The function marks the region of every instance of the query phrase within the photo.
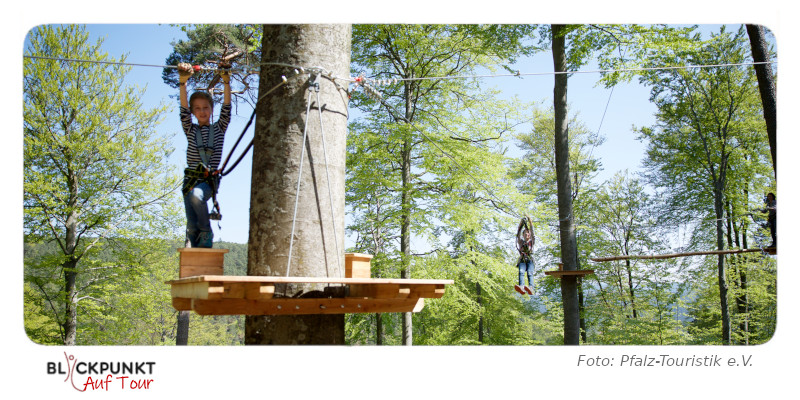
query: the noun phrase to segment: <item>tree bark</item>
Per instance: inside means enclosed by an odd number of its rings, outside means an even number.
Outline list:
[[[482,299],[481,286],[479,282],[476,282],[476,296],[477,304],[479,308],[480,312],[478,323],[478,339],[479,343],[484,343],[484,327],[483,310]]]
[[[759,89],[766,123],[773,166],[774,173],[777,178],[777,168],[776,155],[777,151],[776,140],[776,93],[774,80],[769,64],[759,64],[754,66],[759,85]],[[756,25],[747,24],[746,28],[751,45],[752,56],[755,62],[765,62],[769,61],[769,54],[764,32],[764,26]]]
[[[65,303],[65,317],[63,325],[64,339],[64,345],[70,346],[76,344],[77,330],[77,285],[76,287],[77,274],[74,270],[78,263],[74,260],[68,260],[64,265],[64,275],[65,283],[64,287]]]
[[[178,311],[177,315],[175,341],[176,346],[188,345],[189,331],[191,311]],[[185,240],[184,247],[187,248],[191,248],[191,244],[187,236]]]
[[[77,336],[77,304],[78,292],[77,285],[78,271],[77,273],[78,260],[75,256],[75,251],[78,245],[78,215],[76,211],[71,211],[67,217],[65,225],[65,231],[64,252],[68,259],[63,265],[64,277],[64,288],[65,304],[63,328],[64,338],[64,345],[75,345]],[[68,204],[73,210],[77,210],[77,204],[79,184],[76,172],[69,168],[68,173],[68,185],[69,193]]]
[[[718,254],[718,281],[720,302],[722,325],[722,340],[724,345],[731,345],[731,334],[730,315],[728,307],[728,286],[726,274],[725,258],[724,254]],[[719,181],[715,182],[714,201],[716,221],[716,241],[718,250],[724,250],[723,205],[723,195],[724,181]]]
[[[577,270],[577,253],[573,221],[569,158],[567,102],[567,74],[558,72],[566,72],[567,68],[565,40],[565,25],[552,25],[552,46],[555,76],[554,95],[555,127],[555,156],[557,180],[557,189],[560,235],[561,255],[564,271]],[[564,345],[579,345],[580,331],[577,285],[577,279],[573,276],[566,276],[561,279],[562,300],[564,309]]]
[[[281,82],[281,75],[289,78],[287,84],[261,99],[256,106],[257,117],[254,137],[251,193],[250,230],[248,250],[248,275],[273,276],[344,277],[344,196],[345,144],[347,128],[347,95],[342,87],[323,77],[318,77],[320,103],[314,89],[315,72],[312,67],[321,67],[339,77],[349,76],[351,30],[349,25],[265,25],[262,43],[262,64],[258,98]],[[245,322],[245,344],[344,344],[344,315],[248,316]],[[314,285],[288,284],[276,287],[276,296],[327,297],[343,297],[343,291]],[[296,192],[302,162],[297,218],[293,221]],[[294,68],[282,64],[304,67],[304,71],[295,77]],[[290,240],[292,244],[291,263],[287,264],[289,259]],[[301,152],[305,146],[305,157],[300,161]],[[303,143],[303,133],[307,128],[307,139]],[[327,156],[323,152],[323,132]],[[293,241],[291,231],[294,222],[295,226]],[[324,131],[320,125],[320,109]],[[310,101],[310,113],[305,114]]]
[[[410,240],[411,186],[411,152],[412,146],[410,134],[403,140],[401,174],[402,183],[401,204],[401,235],[400,240],[401,262],[401,278],[406,279],[410,278],[411,257]],[[412,313],[408,312],[402,314],[402,345],[409,346],[413,344],[413,326]],[[405,102],[405,117],[406,121],[410,121],[412,116],[411,94],[407,83],[404,90]]]

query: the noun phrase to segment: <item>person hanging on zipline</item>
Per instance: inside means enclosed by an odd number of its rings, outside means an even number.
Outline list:
[[[223,104],[221,108],[219,118],[216,122],[212,122],[214,102],[212,96],[204,91],[196,91],[187,99],[186,83],[195,70],[189,63],[181,63],[177,66],[179,74],[180,102],[180,117],[182,126],[188,141],[186,158],[187,162],[182,189],[187,221],[186,235],[191,247],[212,248],[213,235],[207,201],[213,198],[217,210],[216,194],[219,183],[219,166],[222,156],[224,137],[231,116],[231,94],[229,69],[218,69],[224,88]],[[192,121],[192,115],[197,119],[196,125]],[[214,214],[215,220],[220,218],[219,213]]]
[[[767,222],[771,235],[772,243],[768,248],[776,248],[777,243],[776,238],[776,198],[774,193],[771,192],[766,195],[765,202],[765,208],[761,211],[768,213]]]
[[[532,295],[533,279],[533,258],[532,254],[535,238],[532,233],[532,223],[529,217],[524,217],[519,224],[516,237],[516,246],[519,253],[518,263],[519,276],[518,285],[513,286],[518,293]],[[527,273],[528,286],[524,286],[524,278]]]

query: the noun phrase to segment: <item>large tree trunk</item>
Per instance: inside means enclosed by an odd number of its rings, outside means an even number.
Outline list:
[[[777,177],[777,168],[776,155],[777,151],[776,142],[776,97],[774,81],[770,65],[764,64],[754,65],[757,76],[769,141],[770,148],[773,164],[774,173]],[[759,25],[753,25],[747,24],[746,28],[751,44],[752,55],[755,62],[765,62],[769,61],[769,55],[763,27]]]
[[[303,67],[305,72],[289,80],[285,86],[258,101],[253,153],[248,261],[248,275],[275,276],[344,277],[344,197],[345,145],[347,125],[347,95],[341,87],[322,77],[318,78],[320,102],[316,101],[316,93],[313,89],[313,67],[322,67],[339,77],[349,76],[351,30],[349,25],[264,25],[259,96],[281,82],[281,76],[294,77],[294,68],[278,64],[286,64]],[[245,324],[245,344],[344,344],[344,315],[337,315],[265,316],[247,316]],[[342,290],[311,285],[287,284],[276,287],[276,296],[343,296]],[[302,161],[302,173],[290,264],[287,268],[297,185]],[[321,108],[328,165],[326,165],[319,116]],[[329,200],[329,177],[333,204]],[[312,108],[307,116],[306,111],[309,100]],[[303,143],[304,128],[309,136]],[[306,156],[299,160],[304,146]]]
[[[555,127],[555,156],[557,180],[557,189],[560,235],[561,255],[564,270],[577,270],[577,253],[572,211],[571,185],[569,167],[568,122],[567,109],[567,75],[559,72],[566,72],[567,68],[564,29],[564,25],[552,25],[552,46],[555,76],[554,95]],[[576,277],[564,276],[561,280],[562,299],[564,310],[564,344],[577,345],[580,339],[580,331],[578,298]]]

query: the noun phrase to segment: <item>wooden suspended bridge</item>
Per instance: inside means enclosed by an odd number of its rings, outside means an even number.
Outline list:
[[[711,251],[688,252],[654,255],[624,255],[596,258],[592,258],[589,260],[596,262],[606,262],[633,259],[665,259],[683,257],[709,255],[732,254],[763,252],[772,255],[777,255],[777,250],[774,246],[769,248],[743,249],[717,250]]]

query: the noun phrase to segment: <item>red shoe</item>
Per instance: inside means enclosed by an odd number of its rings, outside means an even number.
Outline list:
[[[523,295],[525,294],[525,292],[519,285],[515,285],[514,288],[517,292]]]
[[[526,291],[528,295],[533,295],[532,289],[527,286],[524,286],[524,290]]]

